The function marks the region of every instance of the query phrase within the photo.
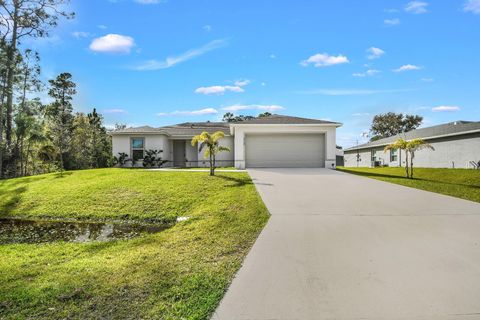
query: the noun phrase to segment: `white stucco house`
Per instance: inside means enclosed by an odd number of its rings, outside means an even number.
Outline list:
[[[336,129],[342,124],[335,122],[280,115],[272,115],[246,121],[233,123],[219,122],[202,122],[186,123],[156,128],[147,126],[122,129],[111,132],[114,156],[124,153],[137,160],[136,165],[140,165],[146,150],[152,149],[161,151],[159,156],[164,160],[168,161],[164,166],[179,167],[197,167],[208,166],[208,162],[203,157],[203,153],[190,144],[192,137],[206,131],[210,133],[221,131],[225,133],[225,137],[221,140],[220,144],[230,148],[231,152],[222,152],[217,156],[217,166],[234,166],[239,169],[261,167],[318,167],[335,168],[336,158]]]
[[[418,129],[390,137],[370,142],[349,148],[344,151],[344,159],[346,167],[366,167],[385,166],[396,167],[405,165],[405,155],[404,151],[398,150],[392,150],[384,152],[385,147],[400,138],[408,140],[420,138],[424,140],[434,147],[435,152],[428,149],[415,152],[415,166],[419,167],[442,168],[479,168],[480,160],[480,122],[476,121],[456,121],[452,122]]]

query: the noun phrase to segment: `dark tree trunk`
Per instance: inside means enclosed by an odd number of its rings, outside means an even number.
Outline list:
[[[405,162],[406,162],[405,164],[406,178],[409,178],[409,163],[408,152],[409,151],[405,150]]]
[[[213,162],[212,153],[210,149],[209,159],[210,167],[210,176],[214,176],[214,166]]]
[[[28,164],[30,152],[31,145],[30,141],[28,141],[27,146],[27,150],[25,156],[25,163],[24,172],[24,176],[27,176],[28,174]]]
[[[414,153],[412,151],[410,159],[410,177],[412,180],[414,176],[413,161],[414,157]]]
[[[3,176],[3,155],[4,151],[3,144],[3,112],[4,102],[6,90],[6,74],[3,75],[4,79],[2,86],[2,93],[0,97],[0,180]]]
[[[6,91],[7,95],[6,110],[6,142],[8,147],[11,147],[12,135],[13,113],[13,87],[15,67],[15,54],[17,46],[18,10],[18,6],[15,6],[14,10],[14,14],[12,32],[12,38],[10,44],[7,49],[7,63],[6,67],[7,73],[7,78]]]

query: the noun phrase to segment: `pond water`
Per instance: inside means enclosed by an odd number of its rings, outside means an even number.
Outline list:
[[[45,221],[39,220],[32,220],[12,219],[0,218],[0,244],[27,243],[42,243],[58,241],[76,242],[79,243],[95,241],[108,241],[122,239],[130,239],[139,236],[144,233],[156,233],[166,229],[169,225],[147,225],[114,223],[98,223],[76,222]]]

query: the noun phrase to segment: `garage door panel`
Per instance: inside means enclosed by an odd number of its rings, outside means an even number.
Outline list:
[[[325,138],[324,134],[252,134],[245,137],[246,167],[324,167],[325,159]]]

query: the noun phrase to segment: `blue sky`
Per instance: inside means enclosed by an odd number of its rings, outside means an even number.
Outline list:
[[[338,144],[349,147],[367,131],[374,114],[391,111],[420,114],[425,118],[425,126],[455,120],[480,120],[480,0],[393,1],[293,1],[121,0],[72,0],[70,7],[78,14],[75,20],[62,22],[49,38],[32,42],[41,53],[44,76],[47,80],[62,72],[71,72],[79,86],[75,104],[77,111],[87,111],[94,107],[103,113],[107,124],[120,123],[157,126],[188,121],[218,120],[226,112],[255,115],[264,111],[338,121],[344,124],[338,132]]]

